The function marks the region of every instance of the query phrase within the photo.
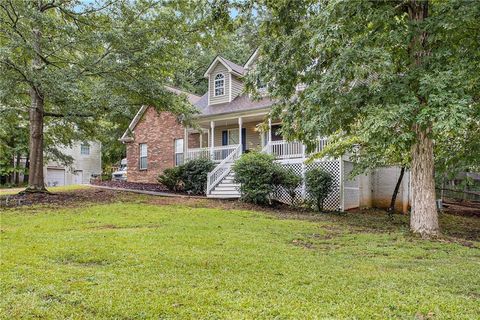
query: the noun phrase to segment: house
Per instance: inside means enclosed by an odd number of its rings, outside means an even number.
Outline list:
[[[101,175],[102,171],[101,152],[101,144],[98,142],[91,141],[87,142],[76,142],[70,147],[62,147],[58,150],[65,155],[72,157],[73,161],[71,164],[67,166],[59,161],[47,160],[44,169],[45,182],[47,187],[56,186],[61,186],[77,184],[89,184],[91,176]]]
[[[128,181],[137,182],[156,183],[158,174],[166,169],[192,159],[209,157],[218,165],[208,174],[207,197],[226,198],[239,198],[240,194],[231,169],[232,165],[243,153],[256,150],[274,155],[283,166],[290,168],[302,176],[311,168],[320,167],[330,172],[335,179],[336,187],[326,201],[325,208],[335,210],[346,210],[352,208],[372,206],[376,201],[372,197],[378,188],[377,175],[370,174],[349,180],[348,175],[354,166],[347,156],[336,159],[330,158],[319,159],[311,163],[304,163],[308,155],[305,146],[297,141],[285,141],[278,131],[282,124],[279,119],[268,119],[273,102],[266,96],[259,100],[253,100],[243,90],[243,79],[254,66],[259,54],[256,50],[244,65],[239,65],[220,56],[216,57],[207,68],[204,76],[208,81],[208,91],[201,97],[174,89],[175,93],[186,94],[189,100],[198,110],[197,125],[194,129],[182,127],[171,113],[157,113],[153,107],[142,107],[121,139],[127,146],[128,171],[127,176]],[[309,199],[304,184],[296,191],[300,199]],[[289,196],[281,190],[274,196],[280,201],[289,202]],[[320,151],[328,142],[328,138],[318,139],[316,151]],[[408,198],[408,192],[401,189],[399,196],[401,207],[405,207],[403,198]],[[396,182],[393,171],[385,173],[394,186]],[[268,130],[261,129],[264,122],[268,122]],[[391,194],[387,197],[380,195],[390,202]]]

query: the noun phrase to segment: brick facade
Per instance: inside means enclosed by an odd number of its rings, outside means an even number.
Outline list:
[[[149,107],[145,112],[133,131],[134,140],[127,143],[127,166],[128,164],[127,179],[130,182],[156,183],[158,175],[166,169],[174,166],[174,140],[184,138],[184,128],[176,121],[176,117],[172,114],[168,112],[162,112],[158,113],[153,107]],[[139,144],[147,143],[147,170],[139,170]]]

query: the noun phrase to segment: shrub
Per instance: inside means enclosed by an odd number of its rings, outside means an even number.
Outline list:
[[[322,211],[325,200],[333,189],[334,182],[331,174],[322,169],[318,168],[306,172],[305,176],[305,180],[307,189],[311,196],[315,199],[315,203],[318,211]]]
[[[300,186],[302,182],[302,178],[298,175],[291,169],[287,169],[277,164],[276,165],[276,172],[274,181],[275,185],[279,187],[283,187],[287,192],[290,198],[291,205],[295,204],[296,193],[296,189]]]
[[[164,185],[170,190],[175,191],[184,191],[189,193],[198,195],[200,194],[204,194],[206,190],[207,178],[208,174],[215,166],[213,162],[209,159],[194,159],[182,165],[164,170],[163,174],[159,175],[158,182]]]
[[[182,191],[183,189],[182,180],[183,170],[183,166],[179,166],[171,168],[170,168],[163,170],[163,174],[159,175],[158,180],[158,182],[162,184],[172,191]]]
[[[270,195],[275,189],[274,179],[276,172],[276,166],[274,163],[274,157],[270,155],[257,152],[244,153],[234,164],[233,169],[235,176],[235,181],[241,184],[240,190],[242,195],[242,199],[247,202],[264,205],[270,203]]]
[[[200,158],[186,162],[182,167],[181,180],[183,181],[184,189],[187,192],[197,195],[201,194],[205,194],[207,183],[207,177],[209,172],[212,171],[215,166],[214,162],[212,160],[204,158]]]

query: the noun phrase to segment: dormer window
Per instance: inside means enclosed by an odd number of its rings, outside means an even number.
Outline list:
[[[225,78],[224,74],[220,73],[216,75],[214,81],[214,96],[220,96],[225,94]]]

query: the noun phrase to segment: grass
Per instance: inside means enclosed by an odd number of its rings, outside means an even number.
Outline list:
[[[136,201],[55,210],[43,207],[5,211],[1,213],[0,319],[36,318],[63,319],[113,318],[122,319],[183,318],[187,319],[330,318],[384,319],[389,318],[418,319],[478,319],[480,291],[480,254],[477,241],[472,248],[457,243],[423,240],[410,236],[400,222],[380,228],[367,228],[369,223],[387,223],[377,217],[346,215],[326,215],[315,221],[283,219],[261,212],[170,205],[158,206]],[[447,217],[467,224],[466,217]]]
[[[89,186],[87,185],[67,185],[69,186],[48,187],[47,190],[53,193],[62,192],[68,192],[89,188]],[[0,196],[7,195],[12,195],[16,194],[25,189],[26,188],[7,188],[3,189],[0,189]]]

